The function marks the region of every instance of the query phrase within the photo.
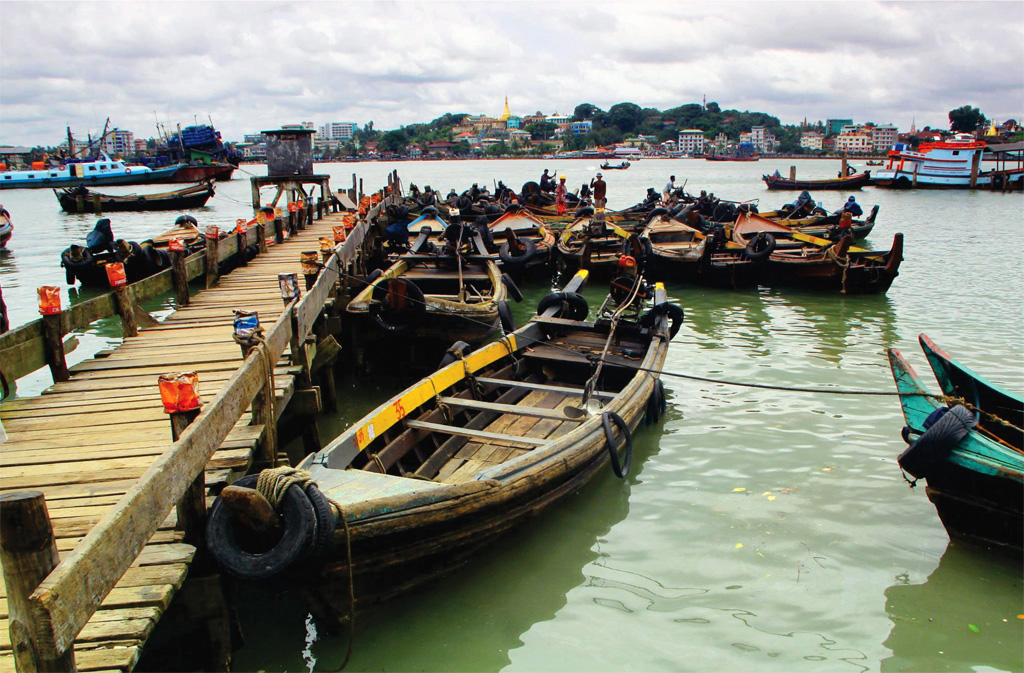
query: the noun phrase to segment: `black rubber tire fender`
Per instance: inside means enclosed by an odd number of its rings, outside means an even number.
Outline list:
[[[915,441],[897,458],[901,468],[916,478],[926,478],[933,467],[942,461],[949,452],[967,435],[977,422],[973,414],[964,406],[956,405],[943,414]],[[903,435],[907,439],[907,432]]]
[[[764,233],[763,239],[759,234],[749,241],[744,250],[744,254],[746,258],[752,261],[759,261],[768,258],[776,248],[777,243],[775,237],[769,233]],[[759,245],[763,240],[764,244],[759,250]]]
[[[664,387],[660,379],[655,379],[651,395],[648,399],[646,407],[645,419],[648,425],[656,424],[664,414],[666,407],[666,402],[664,396]]]
[[[198,222],[195,217],[187,214],[184,214],[177,217],[174,224],[179,226],[181,225],[190,224],[194,226],[198,225]]]
[[[457,360],[456,352],[461,350],[464,356],[471,352],[471,346],[467,343],[461,340],[455,342],[445,353],[438,365],[437,370],[439,370],[449,365]]]
[[[258,580],[273,577],[307,556],[312,544],[316,530],[316,516],[314,505],[300,487],[293,485],[286,493],[281,517],[284,530],[282,537],[275,546],[266,552],[253,554],[242,549],[238,542],[229,512],[219,497],[211,508],[206,530],[207,536],[207,549],[220,567],[233,576],[244,580]],[[235,483],[240,486],[255,488],[259,475],[249,475]]]
[[[425,296],[420,288],[413,282],[403,279],[390,278],[376,284],[371,295],[376,301],[370,303],[369,312],[375,324],[385,333],[396,335],[405,333],[417,325],[422,317],[426,310]],[[401,311],[409,317],[403,322],[391,322],[382,310],[381,302],[390,291],[390,286],[395,283],[403,283],[407,302],[406,307],[408,311]]]
[[[643,315],[639,323],[641,327],[650,328],[654,326],[662,315],[668,316],[670,321],[669,336],[669,340],[673,339],[678,332],[685,317],[684,310],[681,306],[669,302],[665,302],[655,306]]]
[[[327,557],[333,545],[333,540],[336,524],[333,508],[327,498],[318,488],[315,484],[308,484],[305,489],[305,493],[313,507],[315,517],[316,529],[312,542],[305,557],[312,559],[322,559]]]
[[[522,246],[514,255],[508,240],[499,247],[499,258],[504,264],[513,266],[517,265],[524,266],[536,255],[537,251],[536,242],[529,238],[524,237],[517,239]]]
[[[439,214],[438,210],[434,205],[429,205],[424,207],[421,211],[421,215],[433,215],[435,216]]]
[[[547,309],[557,306],[561,307],[554,317],[572,320],[584,320],[589,313],[589,306],[585,298],[580,293],[559,291],[550,293],[540,300],[537,309],[537,315],[542,315]]]
[[[498,302],[498,311],[500,323],[503,330],[506,334],[513,332],[516,330],[515,320],[510,307],[507,301],[502,300]]]
[[[508,273],[503,273],[500,278],[502,282],[505,286],[509,296],[517,303],[522,302],[523,296],[521,291]]]
[[[521,212],[522,208],[521,204],[517,203],[510,203],[505,209],[505,213],[516,213]]]
[[[575,218],[586,217],[590,217],[594,215],[596,210],[591,206],[586,206],[577,210],[574,214]]]
[[[611,466],[614,474],[621,479],[625,478],[628,474],[630,469],[632,456],[632,436],[627,423],[616,413],[612,411],[607,411],[602,414],[602,423],[609,453]],[[620,464],[618,452],[615,446],[612,428],[612,422],[616,425],[622,433],[625,439],[625,460]]]
[[[654,219],[661,216],[670,215],[669,210],[663,207],[658,207],[649,212],[644,222],[649,223]]]

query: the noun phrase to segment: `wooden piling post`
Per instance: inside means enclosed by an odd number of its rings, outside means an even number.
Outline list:
[[[265,224],[256,224],[256,231],[257,243],[259,254],[267,253],[266,229]]]
[[[251,425],[262,425],[264,430],[255,448],[254,465],[260,468],[276,467],[277,445],[277,421],[275,409],[275,386],[273,369],[275,364],[266,362],[264,381],[262,387],[251,402]],[[255,342],[241,344],[243,359],[247,359],[259,345]]]
[[[790,166],[789,175],[789,179],[792,180],[796,180],[796,168],[795,164]]]
[[[358,192],[359,200],[360,202],[364,195],[363,186],[363,180],[361,177],[359,180],[359,190]]]
[[[76,196],[76,212],[80,214],[84,214],[85,212],[84,197],[80,194]]]
[[[274,236],[276,244],[280,244],[284,242],[284,237],[283,222],[280,217],[275,217],[274,222],[275,229]]]
[[[102,214],[101,199],[99,194],[93,194],[92,198],[94,213],[98,215]]]
[[[59,555],[43,493],[37,491],[8,492],[0,495],[0,556],[6,589],[11,641],[15,660],[15,667],[19,672],[38,671],[76,671],[73,645],[57,658],[46,657],[36,645],[34,622],[28,599],[39,585],[59,563]]]
[[[296,212],[294,210],[290,210],[288,214],[288,230],[289,236],[295,236],[297,232]]]
[[[844,155],[841,159],[841,164],[840,177],[847,177],[848,163],[847,159]]]
[[[206,503],[205,498],[205,471],[201,470],[176,506],[177,522],[177,529],[184,532],[184,542],[196,547],[197,558],[205,553]],[[187,427],[199,416],[201,409],[197,407],[191,410],[169,413],[172,436],[172,440],[176,442],[184,432]]]
[[[54,382],[64,382],[70,380],[70,376],[67,366],[63,346],[63,331],[61,314],[42,315],[44,349],[46,361],[49,368]]]
[[[314,207],[312,203],[307,201],[305,206],[306,222],[306,227],[312,227],[314,222]]]
[[[114,288],[114,293],[121,319],[124,337],[134,337],[138,336],[138,326],[135,315],[135,307],[133,295],[129,285],[125,284]]]
[[[172,280],[174,287],[176,300],[178,307],[188,306],[190,303],[189,283],[187,273],[185,251],[170,250],[170,254],[172,263]]]
[[[248,243],[248,235],[247,231],[244,232],[236,229],[237,245],[237,252],[239,256],[238,264],[243,267],[248,265],[247,253]]]
[[[219,236],[211,237],[207,236],[205,246],[206,271],[205,276],[206,286],[207,290],[215,285],[219,276],[218,262],[219,254]]]

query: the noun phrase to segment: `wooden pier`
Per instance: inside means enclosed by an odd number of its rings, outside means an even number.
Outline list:
[[[133,285],[128,292],[111,293],[0,336],[0,358],[9,380],[47,362],[56,382],[40,396],[2,401],[0,415],[9,438],[0,451],[0,556],[6,581],[0,585],[0,673],[36,670],[131,671],[143,645],[194,565],[203,566],[206,499],[256,466],[278,464],[277,421],[285,415],[310,416],[333,394],[330,366],[317,386],[317,345],[330,345],[340,320],[337,294],[352,267],[359,264],[367,222],[362,219],[344,242],[320,252],[320,238],[330,238],[343,218],[322,202],[248,231],[259,241],[260,254],[218,280],[216,263],[244,253],[249,240],[234,233],[167,271]],[[63,371],[61,335],[81,329],[99,317],[121,314],[127,336],[148,317],[135,308],[140,300],[167,292],[177,287],[178,309],[161,323],[138,327],[138,336],[126,337],[122,345]],[[157,384],[159,374],[197,371],[205,406],[194,420],[164,413]],[[265,330],[261,343],[242,348],[233,338],[233,309],[256,311]],[[278,283],[280,273],[297,273],[302,297],[285,303]],[[190,297],[182,287],[182,277],[206,279],[208,288]],[[42,501],[25,494],[35,491],[45,495],[42,520],[52,522],[52,542],[46,542],[47,527],[35,520]],[[317,251],[317,268],[300,267],[300,252]],[[307,451],[319,448],[314,423],[307,423],[314,431],[302,437]],[[41,548],[43,560],[26,560],[26,546]],[[230,662],[230,648],[212,665],[227,668]]]

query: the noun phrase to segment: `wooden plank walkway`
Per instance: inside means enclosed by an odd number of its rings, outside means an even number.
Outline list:
[[[9,436],[0,453],[0,492],[39,490],[45,494],[59,550],[63,559],[172,443],[170,424],[159,399],[157,376],[167,372],[198,371],[202,397],[209,403],[243,362],[240,347],[232,339],[233,309],[257,310],[262,324],[270,327],[284,311],[278,284],[278,273],[300,273],[299,252],[318,249],[318,236],[332,236],[332,227],[341,223],[342,214],[327,215],[218,281],[216,286],[193,295],[190,306],[179,309],[155,327],[141,330],[138,337],[126,339],[121,346],[71,368],[72,380],[55,384],[39,396],[0,402],[0,417]],[[75,654],[78,671],[131,670],[137,662],[141,647],[183,583],[195,550],[183,542],[172,511],[75,640]],[[252,425],[247,411],[206,465],[206,487],[224,485],[245,474],[252,463],[254,449],[264,426]],[[0,575],[0,673],[14,673],[15,667],[8,630],[7,594]],[[292,395],[297,368],[290,365],[287,350],[275,369],[277,412],[280,416]]]

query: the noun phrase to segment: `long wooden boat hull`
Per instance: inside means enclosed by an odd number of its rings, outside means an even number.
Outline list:
[[[63,210],[68,213],[93,212],[95,205],[95,197],[99,197],[101,212],[185,210],[203,207],[214,194],[214,187],[210,184],[165,193],[137,195],[110,195],[87,191],[80,195],[69,189],[55,192]],[[82,211],[79,210],[78,197],[82,196]]]
[[[791,228],[802,233],[818,237],[827,237],[831,231],[838,225],[841,216],[836,214],[795,219],[787,219],[785,211],[769,211],[758,214],[777,223]],[[871,210],[866,218],[862,220],[853,219],[849,231],[858,241],[870,235],[874,227],[879,209],[877,203]]]
[[[353,602],[358,609],[395,595],[458,566],[484,544],[578,490],[611,463],[610,443],[620,449],[648,413],[658,413],[661,388],[657,378],[666,357],[670,337],[665,317],[619,324],[613,335],[608,321],[594,323],[550,317],[550,310],[522,328],[478,350],[458,357],[380,406],[300,465],[334,506],[335,529],[322,561],[298,576],[317,619],[345,619]],[[580,410],[593,367],[590,355],[605,352],[605,361],[586,412]],[[658,301],[666,301],[663,286],[653,292]],[[210,520],[224,516],[216,503]]]
[[[735,289],[756,286],[763,272],[764,263],[750,259],[740,247],[730,247],[726,241],[720,242],[698,230],[668,216],[662,216],[651,220],[640,236],[650,241],[652,254],[651,267],[652,277],[660,280],[699,284],[713,287]]]
[[[792,180],[785,178],[775,178],[767,174],[762,178],[769,190],[859,190],[863,186],[871,184],[870,170],[847,177],[815,180]]]
[[[508,293],[500,272],[493,260],[488,259],[464,267],[461,273],[452,261],[438,268],[439,257],[427,255],[405,255],[365,287],[347,306],[346,310],[354,319],[365,320],[363,328],[356,331],[370,339],[392,336],[404,339],[414,338],[435,340],[450,343],[460,339],[474,345],[492,336],[499,327],[499,303],[507,300]],[[376,288],[392,279],[399,279],[414,284],[423,294],[423,301],[410,296],[410,305],[422,301],[426,306],[419,317],[412,316],[413,322],[407,328],[397,329],[373,315],[371,306]],[[460,276],[466,287],[474,287],[462,300],[458,296]]]
[[[229,164],[212,164],[210,165],[184,165],[173,175],[169,182],[176,183],[182,183],[203,182],[211,180],[218,181],[230,181],[236,166]]]
[[[994,545],[1021,552],[1024,541],[1024,460],[1020,452],[995,441],[973,428],[955,445],[932,442],[915,445],[901,456],[901,464],[908,459],[908,451],[916,451],[914,457],[920,463],[922,454],[930,460],[927,468],[917,468],[920,473],[913,475],[927,480],[926,493],[950,536],[985,545]],[[908,428],[913,437],[925,434],[925,420],[943,405],[927,395],[927,390],[914,370],[897,349],[889,349],[889,360]]]
[[[791,284],[814,290],[827,290],[853,294],[886,292],[898,275],[903,256],[903,234],[894,234],[893,244],[889,251],[872,251],[851,246],[849,236],[837,242],[800,233],[756,215],[744,214],[739,217],[732,231],[733,241],[739,244],[746,244],[756,235],[762,232],[770,234],[776,239],[777,247],[769,256],[764,281],[769,284]]]

